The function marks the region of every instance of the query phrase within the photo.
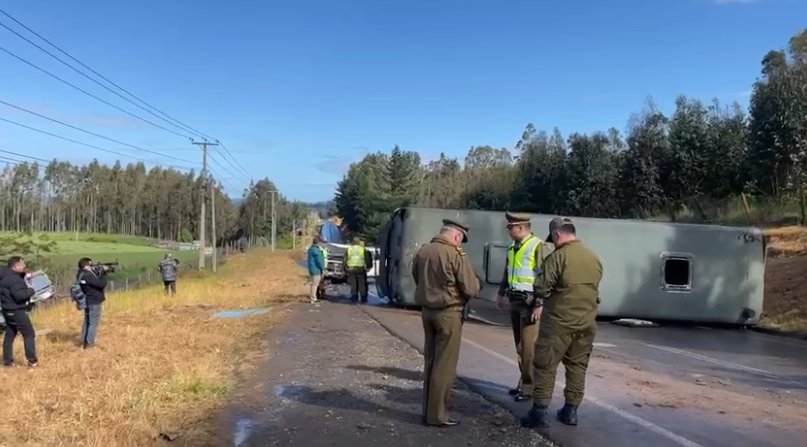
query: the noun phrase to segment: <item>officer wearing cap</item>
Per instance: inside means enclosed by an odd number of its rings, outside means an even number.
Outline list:
[[[577,240],[575,227],[570,218],[555,217],[550,223],[548,240],[554,243],[555,249],[544,262],[543,268],[536,280],[535,289],[538,300],[535,306],[543,306],[538,337],[535,347],[534,370],[534,391],[533,406],[526,417],[521,419],[522,427],[549,427],[548,407],[553,393],[557,367],[562,360],[566,371],[565,404],[557,413],[558,420],[567,425],[577,425],[577,408],[583,399],[586,372],[597,329],[596,318],[599,300],[598,291],[603,272],[602,265],[597,255]]]
[[[497,296],[497,306],[501,310],[509,303],[511,321],[520,374],[517,386],[508,392],[518,402],[532,399],[533,391],[533,365],[534,347],[539,331],[538,321],[540,317],[541,308],[532,305],[535,299],[534,286],[536,276],[540,272],[543,261],[552,251],[551,244],[546,243],[532,233],[529,214],[523,213],[506,212],[507,231],[513,241],[507,251],[507,260],[503,277]]]
[[[454,220],[445,219],[440,233],[422,246],[413,259],[411,273],[416,284],[415,301],[422,309],[422,321],[424,332],[424,375],[422,420],[424,424],[443,427],[455,426],[460,422],[449,418],[446,408],[448,399],[455,377],[460,347],[462,327],[462,310],[469,299],[477,295],[480,289],[480,283],[465,252],[460,246],[468,240],[469,226]]]

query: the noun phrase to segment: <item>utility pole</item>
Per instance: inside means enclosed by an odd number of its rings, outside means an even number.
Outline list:
[[[297,233],[296,220],[294,220],[293,223],[292,238],[293,246],[293,250],[297,251],[296,250],[296,245]]]
[[[274,253],[276,244],[276,223],[275,200],[275,195],[277,191],[272,191],[271,202],[271,217],[272,221],[271,222],[271,249]]]
[[[217,243],[215,202],[217,186],[215,182],[211,182],[211,209],[212,231],[212,271],[217,273]]]
[[[199,263],[198,268],[200,271],[205,269],[205,246],[206,240],[205,229],[206,207],[205,199],[207,186],[207,146],[217,146],[219,143],[211,143],[206,140],[198,142],[192,140],[192,144],[202,147],[202,162],[203,166],[201,174],[203,182],[203,187],[201,192],[199,228],[199,238],[200,242],[199,253]]]

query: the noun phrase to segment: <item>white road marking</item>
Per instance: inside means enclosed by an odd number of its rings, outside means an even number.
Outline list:
[[[594,347],[609,348],[613,348],[617,347],[617,345],[609,343],[599,342],[594,342],[593,345]]]
[[[583,398],[601,408],[625,419],[650,431],[668,439],[684,447],[703,447],[702,445],[695,442],[640,417],[627,412],[619,408],[588,395]],[[463,338],[462,341],[505,362],[517,367],[517,362],[497,352],[467,338]]]
[[[732,369],[735,369],[758,374],[777,380],[790,381],[767,371],[723,360],[692,352],[670,347],[643,343],[643,345],[656,349],[677,354]]]

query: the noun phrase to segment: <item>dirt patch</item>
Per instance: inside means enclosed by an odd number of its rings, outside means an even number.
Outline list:
[[[807,228],[796,226],[778,228],[766,230],[765,233],[770,256],[791,256],[807,254]]]
[[[284,294],[287,299],[306,300],[302,270],[289,253],[257,251],[230,259],[218,275],[204,275],[198,278],[180,277],[177,296],[165,298],[159,285],[134,291],[110,294],[104,304],[96,349],[84,352],[78,346],[82,315],[67,301],[33,312],[34,327],[51,329],[47,334],[38,333],[37,348],[41,366],[35,370],[19,367],[1,371],[0,391],[5,403],[0,409],[0,445],[80,445],[84,446],[155,445],[163,438],[172,438],[196,429],[229,395],[238,376],[251,373],[248,359],[258,358],[251,353],[258,349],[265,353],[272,347],[260,344],[263,336],[282,315],[277,312],[237,319],[214,319],[210,317],[216,310],[276,306],[271,297]],[[23,362],[22,342],[15,342],[15,359]]]
[[[254,371],[253,375],[235,395],[229,408],[214,418],[216,429],[183,441],[182,445],[291,446],[327,445],[336,446],[372,445],[429,446],[535,446],[546,445],[536,432],[519,428],[514,416],[472,392],[460,382],[456,382],[450,405],[451,415],[462,420],[461,426],[442,429],[420,425],[423,359],[415,349],[391,335],[367,315],[351,305],[325,302],[318,307],[292,304],[282,330],[278,327],[271,333],[272,356]]]
[[[775,330],[800,333],[807,335],[807,255],[768,258],[766,267],[764,314],[759,326]]]

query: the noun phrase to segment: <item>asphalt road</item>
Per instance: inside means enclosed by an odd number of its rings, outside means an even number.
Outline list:
[[[601,322],[587,380],[587,398],[579,410],[580,426],[568,427],[556,422],[544,434],[562,446],[610,445],[701,446],[805,446],[807,437],[807,342],[749,331],[690,327],[659,327],[629,328]],[[526,414],[531,403],[515,403],[506,393],[517,381],[517,366],[510,328],[471,320],[465,324],[458,377],[485,397],[502,405],[517,416]],[[369,305],[359,307],[393,334],[421,350],[423,342],[419,312],[386,307],[378,298],[372,296]],[[485,304],[476,306],[477,316],[489,321],[504,321],[504,314]],[[562,407],[563,368],[559,367],[552,409]]]

